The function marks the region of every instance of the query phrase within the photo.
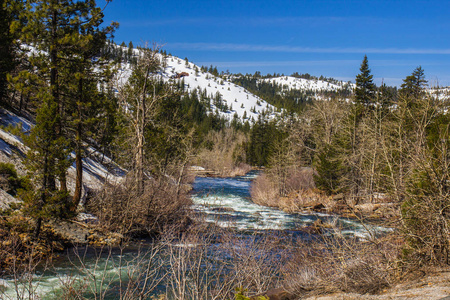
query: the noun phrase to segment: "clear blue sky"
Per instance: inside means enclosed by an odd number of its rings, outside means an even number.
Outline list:
[[[418,66],[422,66],[431,84],[450,85],[450,1],[444,0],[427,1],[401,0],[372,1],[328,0],[288,0],[258,1],[234,0],[218,1],[188,0],[184,1],[166,0],[153,1],[147,0],[113,0],[105,10],[105,22],[117,21],[121,24],[115,35],[116,43],[132,41],[134,45],[156,42],[163,44],[166,51],[200,65],[215,65],[221,71],[248,73],[283,73],[287,75],[296,72],[354,81],[364,55],[368,56],[370,68],[377,84],[383,79],[388,85],[397,85]],[[106,0],[99,0],[97,5],[103,5]]]

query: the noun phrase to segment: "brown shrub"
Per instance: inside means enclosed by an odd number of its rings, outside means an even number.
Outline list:
[[[281,196],[279,192],[280,188],[277,184],[277,178],[271,173],[263,173],[252,182],[251,191],[251,197],[253,202],[265,206],[276,207],[289,212],[298,212],[315,206],[321,204],[328,210],[332,210],[335,204],[330,197],[326,196],[315,188],[313,176],[314,171],[310,168],[301,168],[297,170],[293,169],[287,178],[285,186],[287,192],[287,196]]]
[[[251,187],[251,198],[254,203],[265,206],[275,207],[279,206],[278,200],[279,198],[278,189],[268,175],[263,173],[259,176],[253,180]]]
[[[167,225],[176,225],[183,226],[188,220],[186,211],[191,203],[189,198],[187,189],[182,185],[178,185],[170,178],[166,177],[162,177],[158,179],[150,179],[145,182],[145,188],[144,193],[139,194],[134,184],[130,182],[115,185],[109,184],[105,184],[104,188],[92,199],[88,205],[88,209],[98,216],[100,222],[106,229],[126,234],[154,234],[159,232]]]
[[[290,174],[290,175],[287,179],[286,187],[289,193],[290,192],[300,190],[307,190],[316,188],[313,175],[315,171],[311,168],[304,167],[299,169],[294,169]]]
[[[294,294],[319,294],[339,291],[348,292],[354,292],[362,294],[371,293],[376,293],[389,286],[397,279],[396,264],[399,255],[400,245],[395,241],[399,240],[393,235],[372,241],[362,241],[355,238],[346,238],[338,234],[332,237],[324,237],[320,241],[308,242],[301,242],[297,247],[297,251],[292,261],[287,264],[286,269],[288,279],[286,283],[286,289]]]
[[[223,177],[228,177],[244,175],[251,170],[250,166],[244,163],[245,159],[245,149],[244,145],[247,139],[244,133],[234,131],[236,130],[230,128],[219,132],[211,131],[206,137],[204,142],[207,146],[201,149],[192,162],[193,165],[201,166],[208,170],[213,171]]]

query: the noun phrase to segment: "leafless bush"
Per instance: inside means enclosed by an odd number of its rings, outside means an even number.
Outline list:
[[[279,243],[279,239],[272,236],[263,236],[259,234],[237,236],[235,232],[209,227],[207,231],[192,229],[184,234],[180,239],[172,240],[167,248],[166,256],[169,266],[169,273],[166,279],[167,294],[168,299],[228,299],[232,298],[237,287],[245,289],[251,294],[262,293],[273,287],[277,286],[282,280],[281,269],[287,258],[282,243]]]
[[[207,233],[203,233],[192,227],[189,231],[184,233],[181,237],[177,237],[170,234],[165,236],[165,242],[167,246],[165,250],[165,259],[168,265],[168,273],[164,283],[166,290],[165,294],[168,299],[222,299],[223,294],[228,294],[233,288],[229,283],[224,281],[223,276],[227,273],[228,263],[220,263],[220,258],[214,255],[220,256],[220,252],[214,247],[213,242],[215,239],[214,230]],[[216,249],[216,253],[212,252]]]
[[[48,260],[43,259],[43,257],[39,252],[39,248],[32,244],[25,248],[19,236],[12,235],[1,243],[5,246],[1,252],[8,251],[7,261],[4,262],[6,268],[2,271],[6,273],[10,279],[10,283],[5,285],[4,287],[0,286],[0,299],[10,300],[9,299],[28,300],[41,299],[38,291],[39,283],[39,275],[35,274],[39,265],[41,270],[45,270],[48,265]]]
[[[257,204],[266,206],[277,207],[279,202],[277,201],[279,197],[278,193],[278,189],[268,176],[264,173],[259,176],[252,182],[251,191],[251,197],[253,202]]]
[[[396,266],[399,254],[400,244],[395,236],[387,237],[371,241],[362,241],[355,238],[346,238],[338,234],[332,237],[322,237],[322,239],[311,242],[300,242],[297,246],[297,250],[293,260],[286,265],[287,278],[286,287],[292,294],[319,294],[340,291],[361,293],[359,294],[375,293],[389,286],[396,280],[397,270]]]
[[[232,177],[239,176],[243,176],[252,170],[252,168],[250,165],[243,163],[239,163],[238,165],[233,167],[231,170],[224,173],[227,176]]]
[[[247,137],[241,132],[237,132],[231,128],[218,132],[211,131],[205,139],[206,147],[201,149],[192,162],[193,164],[201,166],[208,170],[216,171],[220,176],[227,177],[244,175],[251,170],[250,166],[244,163],[246,161],[244,144],[245,144]]]
[[[279,286],[283,280],[281,270],[288,260],[288,254],[286,242],[275,233],[260,234],[256,233],[251,235],[239,238],[229,235],[227,240],[221,245],[228,249],[233,262],[232,269],[232,273],[233,278],[227,279],[232,282],[234,287],[240,287],[252,294],[260,294]]]
[[[285,211],[296,212],[319,205],[321,205],[328,210],[332,210],[335,203],[328,197],[316,190],[313,177],[313,169],[309,168],[301,168],[297,170],[292,169],[292,172],[287,178],[285,186],[285,190],[289,193],[285,196],[281,196],[279,193],[279,188],[277,185],[277,180],[272,173],[264,173],[259,176],[252,182],[251,193],[252,201],[260,205],[280,208]]]
[[[100,221],[107,229],[126,234],[156,233],[161,231],[163,227],[169,224],[176,224],[183,226],[188,220],[186,212],[190,203],[186,190],[180,184],[173,182],[170,177],[162,177],[157,179],[150,179],[145,182],[144,193],[140,194],[132,183],[128,182],[122,185],[105,185],[105,188],[89,203],[89,209],[99,217]]]
[[[302,190],[314,189],[315,187],[314,176],[313,178],[314,170],[311,168],[302,168],[298,169],[294,169],[290,174],[287,179],[287,184],[286,184],[288,192]]]
[[[60,277],[60,282],[62,293],[58,298],[67,299],[83,299],[90,298],[102,300],[111,297],[122,300],[134,300],[149,299],[164,278],[164,263],[160,258],[163,243],[153,243],[137,249],[132,255],[125,258],[126,248],[114,250],[110,247],[97,249],[74,249],[72,264],[77,271],[77,275],[68,275]],[[95,251],[94,260],[89,263],[87,259],[88,251]]]

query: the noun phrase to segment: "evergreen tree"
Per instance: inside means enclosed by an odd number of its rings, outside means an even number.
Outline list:
[[[417,98],[421,96],[425,87],[427,86],[427,82],[425,79],[424,71],[421,66],[418,66],[412,73],[412,74],[408,76],[403,80],[403,84],[401,86],[400,92],[401,96],[406,97],[413,98]]]
[[[28,154],[33,160],[29,159],[27,167],[34,174],[37,193],[28,197],[28,207],[33,207],[36,211],[32,216],[37,219],[35,235],[38,236],[44,212],[49,213],[52,207],[64,207],[68,205],[66,176],[67,170],[71,163],[69,154],[71,150],[70,143],[70,138],[67,133],[68,118],[67,109],[73,99],[67,96],[80,85],[82,75],[87,67],[84,63],[93,58],[91,51],[99,52],[101,47],[93,47],[94,44],[104,42],[104,39],[94,40],[100,31],[98,27],[102,22],[103,15],[100,8],[96,7],[94,0],[77,1],[67,0],[50,0],[46,1],[30,1],[26,3],[26,9],[23,14],[26,19],[27,24],[21,31],[21,40],[37,49],[28,56],[32,67],[27,73],[36,73],[38,79],[34,96],[38,108],[36,117],[37,125],[32,128],[30,136],[26,140],[30,150]],[[66,196],[56,197],[62,203],[56,204],[52,200],[56,193]],[[54,217],[61,216],[62,211],[56,211]],[[59,193],[56,187],[56,178],[59,182]],[[76,76],[72,75],[75,68]]]
[[[250,131],[250,135],[249,142],[247,146],[246,156],[249,164],[257,166],[266,166],[269,162],[270,156],[273,149],[273,144],[276,138],[279,133],[276,128],[275,124],[271,122],[259,115],[257,120],[254,124]]]
[[[373,82],[373,77],[369,68],[367,56],[365,55],[360,68],[360,74],[357,75],[356,78],[355,99],[356,103],[360,104],[365,107],[368,107],[372,105],[374,101],[376,89],[375,85]]]
[[[23,2],[20,0],[0,0],[0,106],[4,106],[6,104],[7,92],[7,75],[14,69],[17,64],[15,54],[17,34],[17,30],[22,27],[19,18],[19,14],[23,9]],[[12,29],[16,27],[16,34]]]
[[[83,178],[82,174],[83,142],[89,137],[93,137],[93,127],[97,126],[105,112],[104,106],[108,104],[105,93],[98,90],[102,80],[108,80],[107,76],[101,72],[105,67],[101,60],[97,57],[101,49],[106,41],[107,35],[113,31],[113,27],[99,28],[101,21],[100,15],[94,15],[89,21],[83,23],[83,28],[79,29],[79,36],[78,41],[85,41],[82,47],[75,49],[76,55],[74,55],[70,65],[64,71],[70,74],[65,74],[71,81],[66,83],[66,87],[72,87],[65,92],[68,97],[67,102],[67,133],[68,137],[73,143],[75,154],[76,172],[75,191],[73,199],[73,205],[78,205],[81,197]],[[96,7],[91,7],[92,11]],[[104,70],[107,74],[107,69]]]
[[[127,55],[129,57],[127,57],[129,61],[132,61],[133,57],[133,49],[134,49],[132,41],[130,41],[128,46]]]

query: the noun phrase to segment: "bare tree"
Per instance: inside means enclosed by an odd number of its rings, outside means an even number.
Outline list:
[[[155,44],[152,49],[144,48],[141,49],[141,55],[128,82],[119,88],[119,96],[121,103],[121,109],[129,125],[134,160],[133,173],[135,180],[137,190],[142,194],[144,190],[144,177],[145,155],[144,151],[145,139],[145,129],[152,122],[156,112],[156,107],[160,101],[169,95],[170,91],[164,85],[161,91],[158,86],[159,74],[162,64],[162,57],[159,53],[160,46]]]

